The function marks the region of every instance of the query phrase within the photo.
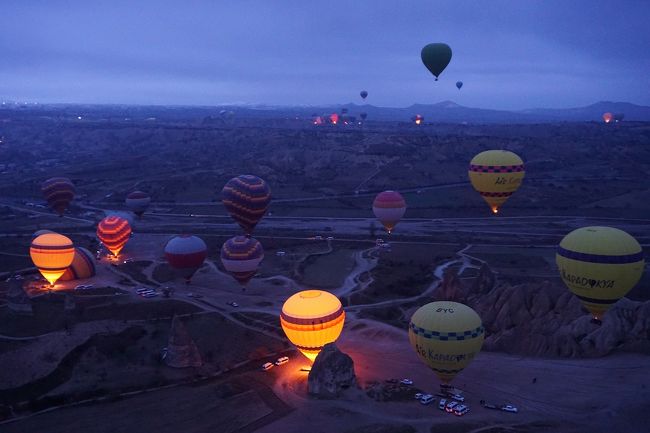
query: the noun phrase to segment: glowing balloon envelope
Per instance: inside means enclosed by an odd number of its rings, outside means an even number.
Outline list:
[[[264,252],[261,243],[253,238],[242,236],[237,236],[227,240],[223,245],[221,251],[221,260],[224,267],[243,287],[250,281],[257,272],[260,263],[264,257]]]
[[[288,338],[312,363],[325,344],[336,341],[342,332],[345,319],[345,313],[339,299],[331,293],[319,290],[305,290],[292,295],[283,305],[281,315],[281,325]]]
[[[240,175],[227,182],[222,191],[222,202],[232,218],[237,222],[247,235],[250,235],[255,227],[265,214],[270,204],[271,198],[271,192],[269,187],[263,179],[253,175]]]
[[[556,254],[556,260],[562,280],[572,293],[577,296],[596,321],[600,321],[607,310],[634,287],[642,276],[645,264],[643,251],[639,243],[629,234],[616,228],[595,226],[579,228],[566,235],[559,244]]]
[[[30,256],[33,262],[45,279],[53,285],[65,272],[73,261],[75,253],[73,242],[65,236],[55,233],[46,233],[35,238],[32,242],[30,248]]]
[[[416,115],[412,117],[412,121],[417,125],[419,125],[424,122],[424,117],[421,115],[420,114],[416,114]]]
[[[608,112],[607,112],[602,115],[602,117],[604,122],[606,123],[610,123],[614,120],[614,116],[612,113]]]
[[[439,76],[444,70],[450,62],[452,55],[452,50],[447,44],[441,43],[433,43],[425,46],[421,51],[421,59],[426,68],[435,76],[437,81]]]
[[[96,275],[96,269],[93,255],[86,248],[80,247],[75,247],[74,256],[73,260],[69,267],[65,270],[64,274],[60,277],[59,281],[65,281],[90,278]]]
[[[396,225],[404,215],[406,210],[406,204],[404,199],[399,192],[389,190],[379,193],[374,200],[373,205],[373,211],[378,220],[379,220],[388,232],[390,234]]]
[[[339,115],[336,113],[332,113],[329,117],[330,123],[336,125],[339,119]]]
[[[525,175],[524,164],[521,158],[513,152],[502,150],[490,150],[479,153],[471,160],[468,174],[473,187],[479,192],[495,214],[497,213],[499,208],[520,186]]]
[[[135,191],[127,195],[125,202],[126,206],[132,211],[139,217],[141,217],[148,207],[151,201],[151,197],[147,193],[140,191]]]
[[[199,237],[187,234],[176,236],[169,240],[164,249],[166,259],[171,267],[179,271],[182,277],[186,279],[186,283],[190,283],[191,279],[194,274],[203,264],[207,256],[207,246],[203,240]]]
[[[97,236],[102,243],[113,255],[117,257],[129,239],[131,234],[131,228],[128,221],[124,218],[115,215],[111,215],[104,218],[98,225],[97,232]]]
[[[409,326],[409,341],[420,359],[433,370],[442,382],[448,383],[460,372],[469,365],[481,348],[484,340],[484,329],[481,319],[473,309],[463,304],[449,301],[440,301],[427,304],[421,307],[413,314]]]
[[[50,207],[57,213],[62,216],[69,204],[73,200],[75,193],[75,189],[74,185],[70,179],[63,177],[55,177],[47,180],[41,185],[41,190]]]

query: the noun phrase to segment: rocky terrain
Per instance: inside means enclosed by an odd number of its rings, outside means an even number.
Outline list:
[[[435,295],[435,300],[451,300],[467,304],[476,310],[481,317],[486,328],[485,350],[533,356],[582,358],[604,356],[617,350],[650,354],[650,301],[638,302],[623,298],[608,311],[601,326],[591,323],[590,316],[582,307],[578,299],[562,286],[546,281],[538,283],[509,284],[499,282],[488,266],[484,264],[477,278],[464,282],[451,267],[445,274],[442,283]]]

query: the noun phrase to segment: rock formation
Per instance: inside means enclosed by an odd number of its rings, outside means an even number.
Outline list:
[[[616,303],[606,314],[601,326],[590,323],[590,317],[576,297],[563,286],[546,281],[513,285],[505,283],[496,284],[492,273],[485,264],[477,278],[464,285],[452,269],[446,273],[434,300],[453,300],[473,307],[481,317],[486,330],[484,350],[499,351],[516,354],[539,356],[578,357],[599,357],[616,350],[631,351],[650,354],[650,302],[637,302],[625,298]]]
[[[321,398],[336,398],[340,396],[341,392],[357,384],[354,369],[354,364],[352,358],[338,349],[334,343],[324,345],[323,349],[316,358],[308,377],[308,387],[310,395]]]
[[[167,353],[164,359],[166,364],[171,367],[177,368],[194,367],[200,367],[202,364],[202,359],[197,347],[180,317],[174,316],[172,323],[170,335],[167,349]]]

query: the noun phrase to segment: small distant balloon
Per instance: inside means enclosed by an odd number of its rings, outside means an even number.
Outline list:
[[[367,116],[367,113],[363,112],[361,114],[360,112],[360,117],[362,120],[366,120]]]
[[[417,125],[419,125],[423,123],[424,119],[423,115],[417,114],[410,119]]]
[[[472,185],[488,204],[494,214],[498,213],[499,208],[520,186],[525,175],[524,165],[523,161],[519,156],[512,152],[503,150],[489,150],[480,153],[473,158],[470,163],[468,174]]]
[[[250,235],[255,227],[266,213],[270,204],[271,198],[271,192],[267,183],[262,179],[253,175],[240,175],[227,182],[222,191],[222,203],[231,216],[240,226],[244,231],[246,235]]]
[[[360,92],[360,96],[365,100],[367,98],[368,94],[369,93],[365,90],[363,90]]]
[[[41,186],[41,190],[50,207],[61,217],[75,196],[75,187],[70,179],[63,177],[56,177],[46,180]]]
[[[151,197],[147,193],[140,191],[135,191],[127,195],[125,202],[126,205],[136,216],[141,217],[145,211],[148,207],[151,201]]]
[[[608,112],[607,112],[602,115],[602,117],[604,122],[607,123],[611,123],[614,118],[614,116],[612,113]]]
[[[463,84],[463,82],[461,81],[457,81],[456,83],[456,87],[460,90],[462,88]]]
[[[332,113],[329,117],[330,122],[335,125],[337,124],[339,119],[339,115],[336,113]]]

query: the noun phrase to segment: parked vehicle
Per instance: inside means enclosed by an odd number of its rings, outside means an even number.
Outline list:
[[[512,405],[508,405],[510,404],[501,406],[501,410],[504,411],[514,413],[518,413],[518,408]]]
[[[401,384],[406,385],[413,385],[413,381],[409,379],[405,378],[400,381]]]
[[[414,397],[416,400],[420,400],[425,394],[421,393],[416,393],[414,396]]]
[[[457,401],[460,402],[464,402],[465,400],[464,396],[463,396],[459,394],[452,394],[451,397],[452,399]]]
[[[445,411],[449,413],[452,413],[454,409],[458,404],[458,402],[454,401],[452,401],[448,403],[447,404],[445,407]]]
[[[285,364],[289,362],[289,358],[285,356],[278,358],[275,363],[276,366],[279,366]]]
[[[270,362],[266,362],[266,363],[261,366],[263,367],[261,367],[263,371],[267,371],[273,368],[274,364]]]
[[[462,416],[469,412],[469,407],[461,404],[456,406],[453,412],[456,416]]]
[[[435,401],[435,398],[430,394],[426,394],[420,399],[420,403],[424,405],[427,405]]]
[[[447,404],[447,400],[443,398],[442,398],[439,403],[439,406],[438,406],[440,410],[445,410],[446,404]]]

